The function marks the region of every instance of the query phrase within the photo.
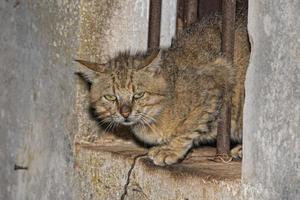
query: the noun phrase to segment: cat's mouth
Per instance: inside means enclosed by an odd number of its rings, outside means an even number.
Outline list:
[[[135,124],[135,122],[130,121],[126,120],[122,122],[121,123],[121,124],[126,126],[130,126]]]
[[[129,126],[133,125],[137,122],[133,122],[135,121],[127,118],[124,118],[122,122],[121,123],[122,125]]]
[[[138,124],[140,121],[140,119],[135,117],[130,116],[127,118],[123,118],[125,117],[120,118],[117,120],[119,124],[126,126],[130,126]]]

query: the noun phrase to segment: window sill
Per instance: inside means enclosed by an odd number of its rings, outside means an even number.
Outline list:
[[[122,199],[120,198],[133,200],[137,199],[141,200],[146,199],[210,199],[241,199],[241,162],[219,163],[210,160],[215,156],[215,148],[209,147],[204,147],[196,149],[180,164],[164,167],[155,166],[149,158],[138,156],[147,153],[146,149],[137,146],[129,141],[107,139],[108,137],[93,143],[80,143],[76,144],[76,170],[80,178],[82,199]]]

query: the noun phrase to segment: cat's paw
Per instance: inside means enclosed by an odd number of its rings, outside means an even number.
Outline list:
[[[238,145],[236,146],[232,149],[231,150],[231,157],[235,160],[241,160],[243,156],[242,153],[242,145]]]
[[[171,148],[168,146],[161,146],[157,147],[154,147],[149,150],[148,155],[153,161],[155,165],[161,166],[170,165],[174,164],[182,160],[185,155],[186,151],[182,150],[179,150]]]

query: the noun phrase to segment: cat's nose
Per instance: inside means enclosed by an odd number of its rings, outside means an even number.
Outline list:
[[[123,104],[120,108],[120,113],[124,118],[128,118],[131,112],[131,106],[127,105],[126,103],[124,106]]]

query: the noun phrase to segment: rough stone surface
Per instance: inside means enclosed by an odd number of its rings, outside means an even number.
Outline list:
[[[300,199],[300,105],[300,23],[299,18],[300,2],[291,0],[281,0],[277,1],[269,0],[249,0],[249,31],[252,47],[252,54],[246,80],[246,100],[244,116],[244,147],[243,178],[245,199],[265,200],[270,199]]]
[[[85,90],[78,79],[77,86],[74,74],[78,65],[73,62],[73,58],[80,58],[101,61],[112,55],[117,51],[126,49],[145,50],[147,44],[148,0],[128,0],[124,1],[96,0],[62,0],[48,1],[44,0],[36,1],[2,0],[0,6],[0,97],[0,199],[12,200],[35,199],[78,199],[76,175],[73,169],[74,162],[73,145],[75,135],[92,135],[93,130],[97,132],[96,127],[87,115],[87,100]],[[28,167],[28,170],[14,171],[14,164]],[[166,19],[162,26],[171,27]],[[167,35],[164,40],[170,41]],[[165,13],[169,12],[167,8]]]
[[[193,151],[184,162],[173,166],[165,167],[159,167],[154,165],[145,155],[147,150],[137,146],[131,142],[125,142],[122,140],[109,140],[106,136],[99,139],[99,141],[91,144],[77,144],[77,151],[76,168],[79,173],[81,178],[83,199],[126,199],[130,200],[163,199],[161,200],[187,199],[191,200],[206,199],[212,200],[217,199],[241,199],[240,190],[240,176],[241,162],[219,163],[209,160],[215,157],[215,148],[201,148]]]
[[[162,0],[162,11],[161,26],[160,45],[161,47],[166,48],[170,46],[171,42],[172,39],[175,34],[176,28],[176,16],[177,0],[167,0],[169,1],[164,0],[163,2]]]
[[[0,4],[0,87],[0,164],[0,199],[6,200],[61,199],[74,199],[75,195],[72,144],[74,135],[77,130],[77,123],[75,109],[75,94],[74,63],[71,59],[76,53],[78,43],[79,1],[49,1],[45,0],[35,1],[22,1],[2,0]],[[14,164],[28,167],[28,170],[14,171]]]

